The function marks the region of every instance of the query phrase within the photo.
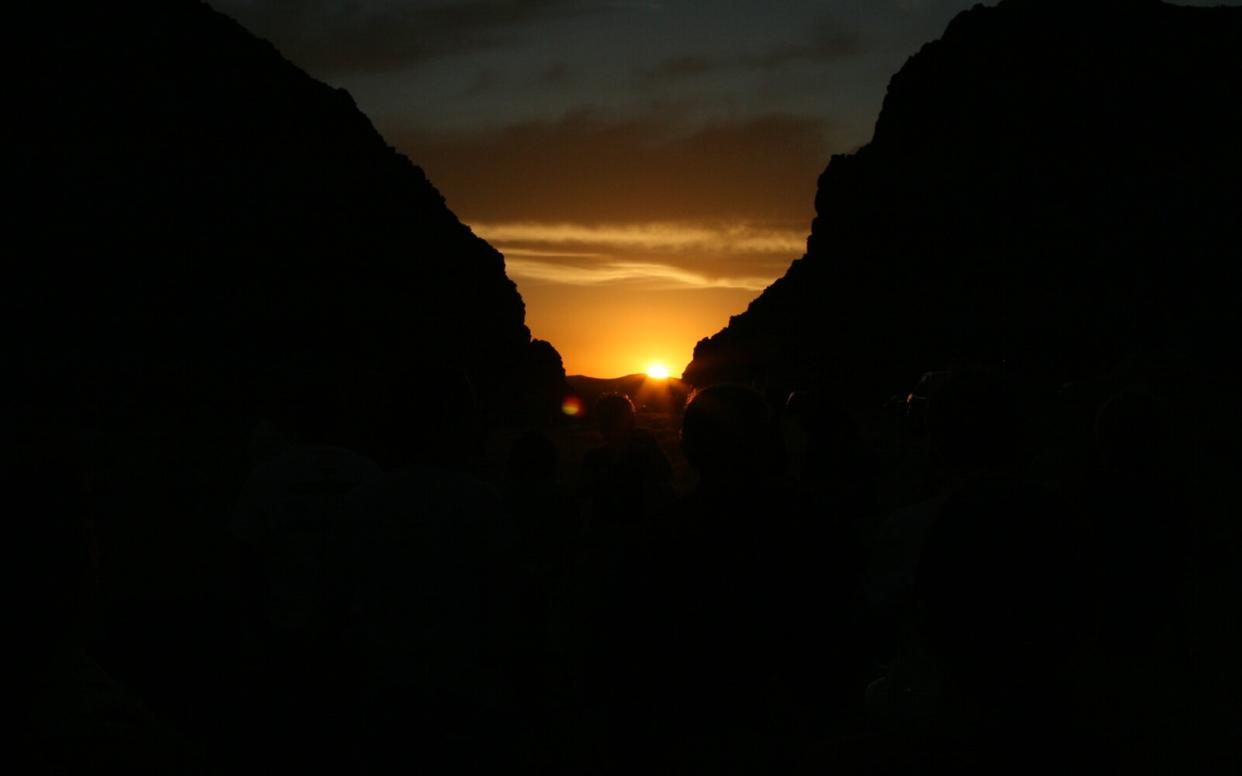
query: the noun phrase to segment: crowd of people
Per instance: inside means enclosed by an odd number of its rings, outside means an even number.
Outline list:
[[[18,665],[34,761],[52,770],[254,771],[635,774],[676,773],[802,773],[1225,772],[1238,765],[1239,715],[1226,661],[1234,638],[1214,597],[1201,591],[1215,572],[1200,521],[1206,499],[1193,497],[1179,467],[1177,432],[1157,392],[1133,385],[1034,429],[1007,375],[980,368],[953,370],[928,398],[918,435],[907,435],[897,452],[877,453],[856,417],[826,391],[796,391],[778,403],[749,386],[721,384],[695,392],[681,414],[680,444],[696,484],[679,493],[668,456],[623,395],[602,396],[589,413],[599,439],[564,483],[554,433],[533,429],[515,438],[499,478],[481,475],[461,418],[462,392],[453,392],[454,412],[410,404],[385,443],[363,451],[325,395],[301,395],[254,430],[248,475],[225,526],[237,557],[236,619],[220,622],[239,647],[217,657],[240,692],[201,699],[230,721],[186,729],[92,659],[91,609],[98,594],[90,492],[70,470],[36,461],[10,471],[12,492],[39,494],[17,546],[30,589],[21,618],[30,652]]]

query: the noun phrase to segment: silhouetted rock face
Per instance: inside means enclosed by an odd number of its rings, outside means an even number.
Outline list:
[[[1011,0],[959,14],[941,40],[928,44],[893,78],[871,143],[851,155],[835,156],[821,177],[808,252],[721,332],[700,342],[685,378],[695,384],[759,378],[778,384],[835,380],[866,394],[908,388],[918,373],[962,358],[995,363],[1050,380],[1069,379],[1147,364],[1233,368],[1238,355],[1240,221],[1242,217],[1242,8],[1179,8],[1156,2]]]
[[[460,223],[419,168],[386,144],[347,94],[315,80],[228,18],[193,0],[57,6],[60,12],[23,12],[12,28],[30,47],[8,102],[18,132],[16,189],[23,198],[18,236],[25,247],[5,284],[5,301],[21,323],[28,367],[35,378],[64,383],[47,365],[59,361],[99,389],[111,385],[196,391],[215,404],[242,396],[245,375],[293,350],[314,353],[329,371],[344,363],[406,361],[432,375],[449,368],[467,371],[482,394],[499,393],[506,374],[532,372],[523,302],[504,270],[502,255]],[[194,397],[162,396],[163,401],[183,404]]]

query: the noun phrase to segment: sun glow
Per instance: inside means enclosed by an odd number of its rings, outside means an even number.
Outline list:
[[[654,379],[667,379],[670,375],[668,367],[663,364],[657,363],[653,363],[647,367],[646,372],[647,376]]]

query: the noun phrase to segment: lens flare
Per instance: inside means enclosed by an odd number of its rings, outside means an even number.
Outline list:
[[[583,407],[581,399],[576,396],[566,396],[562,403],[561,410],[567,416],[572,417],[576,417],[582,414]]]

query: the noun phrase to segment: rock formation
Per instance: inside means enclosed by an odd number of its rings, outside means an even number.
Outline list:
[[[726,379],[788,386],[833,382],[856,396],[873,399],[909,388],[920,372],[963,361],[997,364],[1047,384],[1130,371],[1205,369],[1226,373],[1237,364],[1242,204],[1242,9],[1176,7],[1151,0],[1005,1],[994,7],[977,6],[954,19],[941,40],[925,45],[893,78],[871,142],[854,154],[835,156],[819,180],[815,217],[806,254],[720,333],[700,342],[684,377],[698,386]]]
[[[512,411],[513,396],[526,396],[523,381],[543,367],[560,369],[541,347],[533,355],[521,297],[505,274],[502,256],[457,219],[419,168],[386,144],[347,93],[316,81],[230,19],[193,0],[120,4],[64,4],[21,11],[11,21],[23,67],[8,98],[18,140],[10,149],[21,199],[12,244],[20,244],[4,288],[15,341],[11,363],[31,403],[85,416],[67,421],[97,423],[104,415],[123,425],[143,415],[167,416],[198,412],[205,419],[252,414],[253,376],[292,353],[320,364],[326,380],[401,363],[432,380],[444,373],[467,374],[491,413]],[[536,382],[555,383],[562,373],[533,375]]]

